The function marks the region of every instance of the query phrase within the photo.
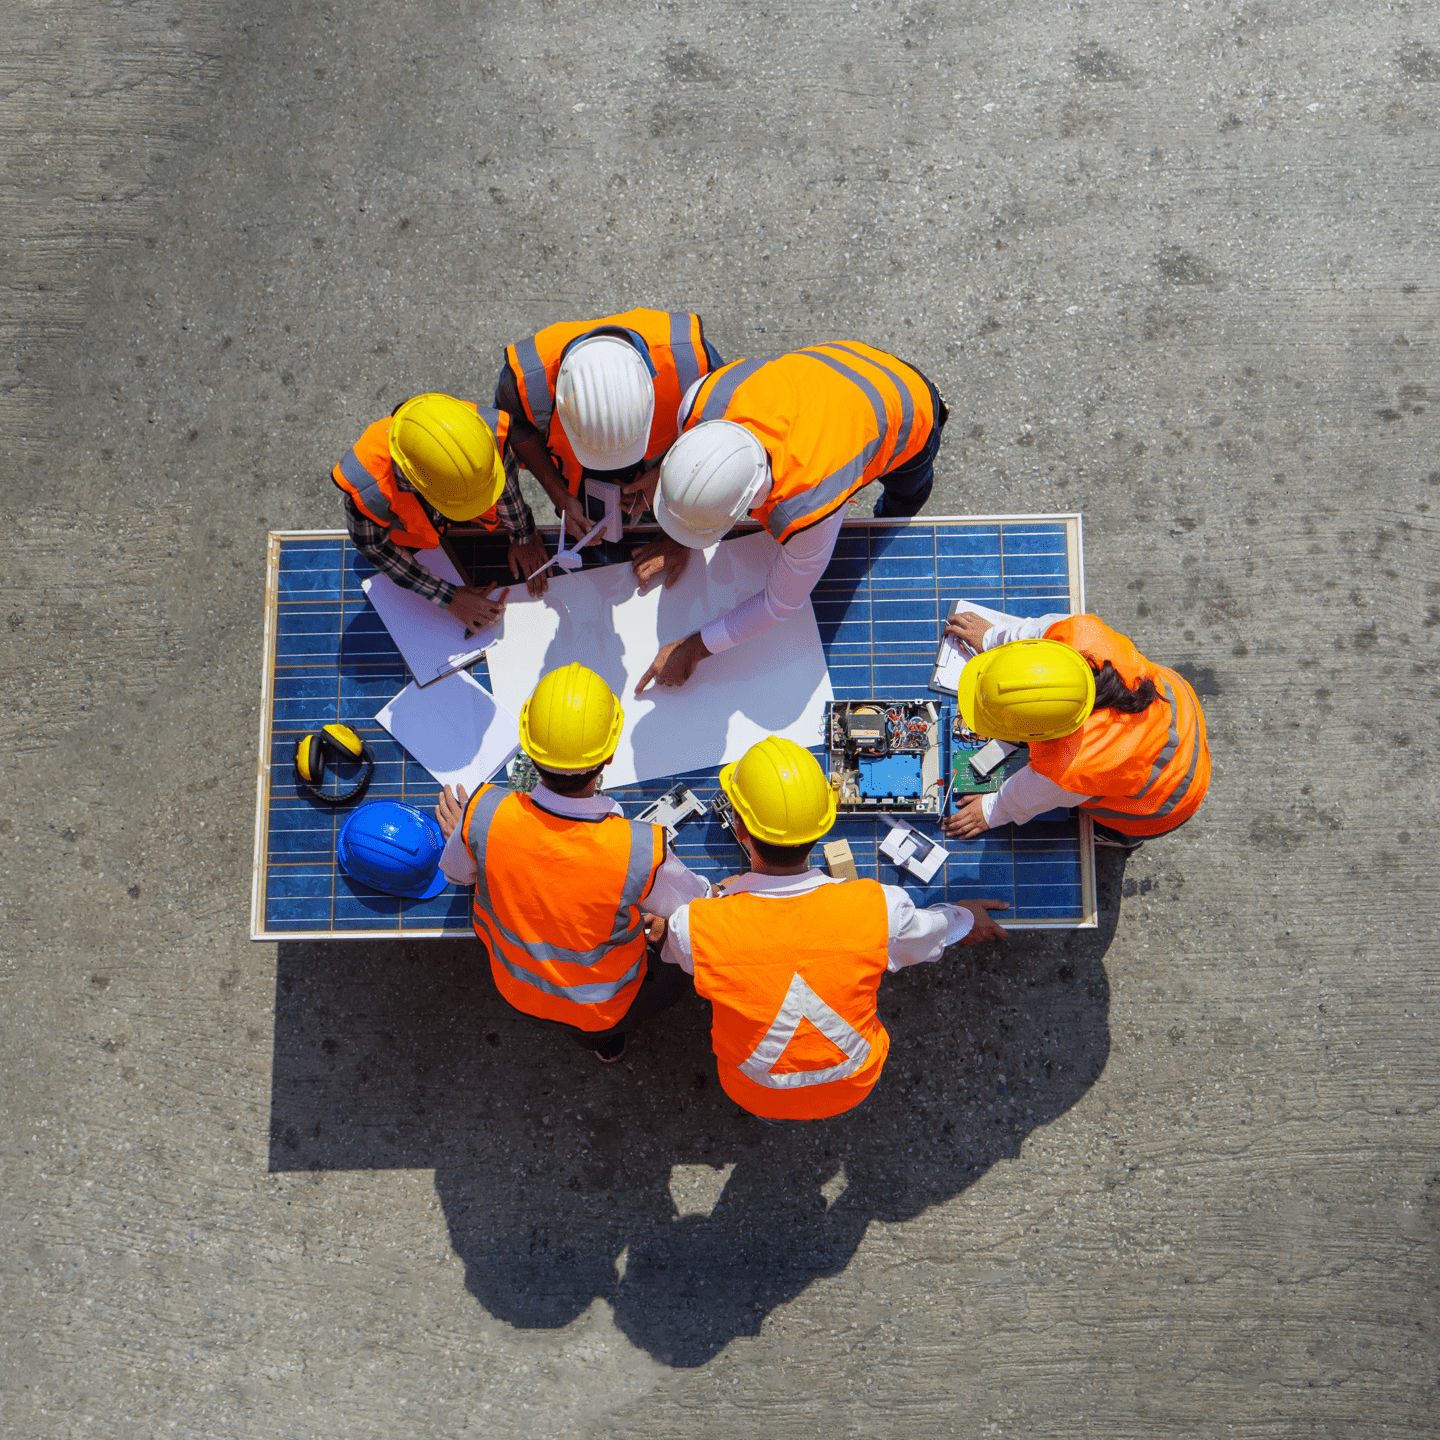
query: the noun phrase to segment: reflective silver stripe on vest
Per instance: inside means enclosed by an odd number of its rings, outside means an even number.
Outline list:
[[[522,398],[530,403],[534,425],[543,433],[547,431],[553,412],[554,401],[545,367],[541,359],[533,336],[516,344],[514,348],[522,369],[524,386]]]
[[[1169,733],[1166,743],[1153,765],[1145,784],[1129,798],[1139,799],[1144,796],[1170,763],[1177,751],[1180,743],[1178,707],[1173,692],[1162,679],[1160,685],[1170,708],[1171,718]]]
[[[781,541],[788,526],[818,510],[820,519],[833,511],[864,472],[879,450],[884,440],[883,434],[867,444],[861,453],[809,489],[777,503],[764,524],[776,541]]]
[[[600,1004],[613,999],[637,978],[646,962],[646,957],[643,953],[630,970],[620,979],[614,982],[563,986],[557,985],[511,962],[503,954],[494,957],[516,979],[552,996],[580,1004]]]
[[[740,360],[716,373],[718,377],[708,390],[702,389],[686,419],[693,417],[700,420],[725,418],[725,413],[738,387],[777,357],[767,357],[759,360]]]
[[[872,1045],[828,1004],[818,996],[797,970],[794,975],[781,1006],[770,1027],[747,1059],[738,1066],[741,1072],[760,1085],[776,1089],[790,1089],[832,1082],[847,1078],[868,1062]],[[773,1068],[795,1036],[803,1017],[848,1057],[843,1063],[815,1070],[774,1073]]]
[[[1159,809],[1148,812],[1120,811],[1087,806],[1082,807],[1092,816],[1110,819],[1158,819],[1167,816],[1182,802],[1192,785],[1198,766],[1200,751],[1200,733],[1198,719],[1193,713],[1195,702],[1188,692],[1182,692],[1185,703],[1194,725],[1193,752],[1185,780],[1173,790],[1169,798]],[[1174,711],[1176,703],[1170,687],[1162,680],[1162,685]],[[1172,722],[1172,735],[1178,750],[1178,723]],[[1167,742],[1167,749],[1172,757],[1175,752]],[[1146,790],[1153,781],[1153,776],[1151,781],[1147,781]]]
[[[618,947],[634,941],[643,932],[638,907],[645,894],[650,875],[655,828],[649,824],[630,820],[630,848],[626,875],[611,935],[601,945],[581,951],[521,938],[498,921],[491,899],[486,868],[488,834],[500,804],[514,792],[494,785],[476,799],[466,837],[477,868],[476,901],[499,936],[538,963],[563,963],[588,968],[598,963]],[[540,988],[549,988],[550,982],[535,981]],[[497,957],[511,970],[515,969],[503,957]],[[552,993],[569,994],[564,987]]]
[[[829,345],[825,348],[842,350],[887,375],[896,387],[901,406],[901,422],[896,442],[892,453],[897,456],[903,453],[908,443],[914,422],[914,403],[909,388],[894,370],[846,344],[837,342]],[[882,430],[886,428],[882,421]]]
[[[357,491],[360,503],[382,524],[389,526],[395,524],[396,518],[378,480],[362,463],[353,448],[342,460],[339,466],[341,474]]]
[[[492,435],[498,438],[501,413],[498,409],[491,407],[477,406],[477,414],[490,430]]]
[[[692,314],[680,312],[669,312],[670,330],[669,343],[675,366],[681,397],[701,375],[700,356],[695,345],[690,338]]]

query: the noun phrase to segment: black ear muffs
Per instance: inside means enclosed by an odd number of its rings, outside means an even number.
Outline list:
[[[337,806],[356,800],[365,792],[373,776],[375,761],[370,748],[351,727],[342,723],[329,723],[316,732],[309,732],[297,742],[294,760],[296,778],[301,790],[325,804]],[[323,788],[327,754],[337,762],[354,762],[363,766],[359,779],[349,789],[332,794]]]

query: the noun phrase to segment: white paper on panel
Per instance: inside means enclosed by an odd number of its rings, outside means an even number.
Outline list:
[[[464,623],[431,601],[399,585],[382,573],[369,578],[361,585],[419,684],[423,685],[476,661],[494,634],[489,628],[467,637]],[[465,583],[443,549],[416,552],[416,558],[435,576],[461,586]]]
[[[658,584],[641,596],[629,564],[607,566],[555,578],[542,599],[512,595],[486,658],[497,700],[516,714],[542,675],[576,660],[601,674],[620,699],[626,717],[616,756],[602,777],[607,788],[730,762],[767,735],[782,735],[808,747],[821,741],[825,705],[834,695],[811,605],[771,630],[701,662],[690,681],[680,689],[654,686],[638,697],[633,691],[662,644],[688,636],[763,588],[778,545],[766,532],[755,532],[693,554],[680,580],[668,591]]]
[[[471,792],[492,778],[519,750],[518,724],[513,714],[501,706],[469,673],[461,670],[423,688],[412,682],[377,714],[375,718],[441,785],[461,783]]]

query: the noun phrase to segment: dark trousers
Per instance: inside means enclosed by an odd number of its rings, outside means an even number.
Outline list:
[[[515,1013],[535,1025],[562,1031],[572,1037],[578,1045],[587,1050],[600,1048],[694,992],[694,980],[680,966],[663,961],[656,947],[647,947],[646,969],[637,994],[623,1017],[609,1030],[589,1031],[561,1022],[539,1018],[516,1009]]]
[[[940,444],[942,430],[948,418],[948,408],[933,382],[917,370],[929,389],[934,409],[935,421],[925,447],[905,464],[879,477],[882,490],[873,507],[873,515],[878,518],[901,518],[916,515],[927,501],[933,487],[935,458]]]

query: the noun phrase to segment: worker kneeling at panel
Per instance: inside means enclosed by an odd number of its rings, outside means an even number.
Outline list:
[[[600,675],[574,663],[546,675],[520,710],[521,745],[538,769],[542,780],[528,796],[491,783],[468,798],[463,786],[442,792],[435,814],[447,839],[441,867],[457,886],[474,885],[473,925],[490,956],[493,978],[502,997],[524,1016],[565,1030],[607,1064],[621,1058],[629,1029],[690,993],[690,981],[648,949],[641,908],[666,917],[685,901],[710,894],[710,884],[668,853],[664,827],[625,819],[616,803],[595,793],[601,772],[613,755],[624,723],[622,709]]]
[[[445,608],[473,630],[492,623],[501,613],[504,597],[489,587],[458,586],[431,573],[415,556],[416,550],[434,550],[451,523],[471,523],[492,531],[503,529],[509,534],[508,568],[518,581],[545,563],[546,553],[519,487],[517,466],[508,455],[509,415],[443,394],[429,392],[403,402],[392,414],[371,424],[332,471],[332,480],[344,492],[347,529],[356,549],[397,584]],[[545,592],[544,573],[527,582],[532,595]]]
[[[1175,829],[1194,814],[1207,792],[1211,770],[1203,712],[1194,689],[1176,672],[1147,660],[1131,641],[1091,615],[1005,618],[996,624],[973,612],[956,615],[944,629],[976,653],[961,672],[957,698],[964,723],[979,735],[1029,747],[1029,764],[1008,778],[996,793],[972,796],[942,824],[946,835],[968,838],[1005,823],[1020,824],[1051,808],[1079,806],[1094,819],[1097,844],[1131,851],[1145,838]]]
[[[745,1110],[767,1122],[827,1118],[851,1110],[866,1098],[880,1076],[890,1041],[876,1011],[876,991],[885,972],[939,959],[948,945],[1006,938],[988,911],[1007,908],[1003,901],[983,900],[916,908],[904,890],[868,879],[841,881],[807,867],[811,848],[835,823],[836,797],[813,755],[790,740],[771,737],[722,770],[720,782],[734,809],[736,834],[751,859],[751,871],[727,884],[724,894],[679,906],[666,924],[662,957],[694,976],[695,990],[713,1003],[713,1046],[723,1089]]]

